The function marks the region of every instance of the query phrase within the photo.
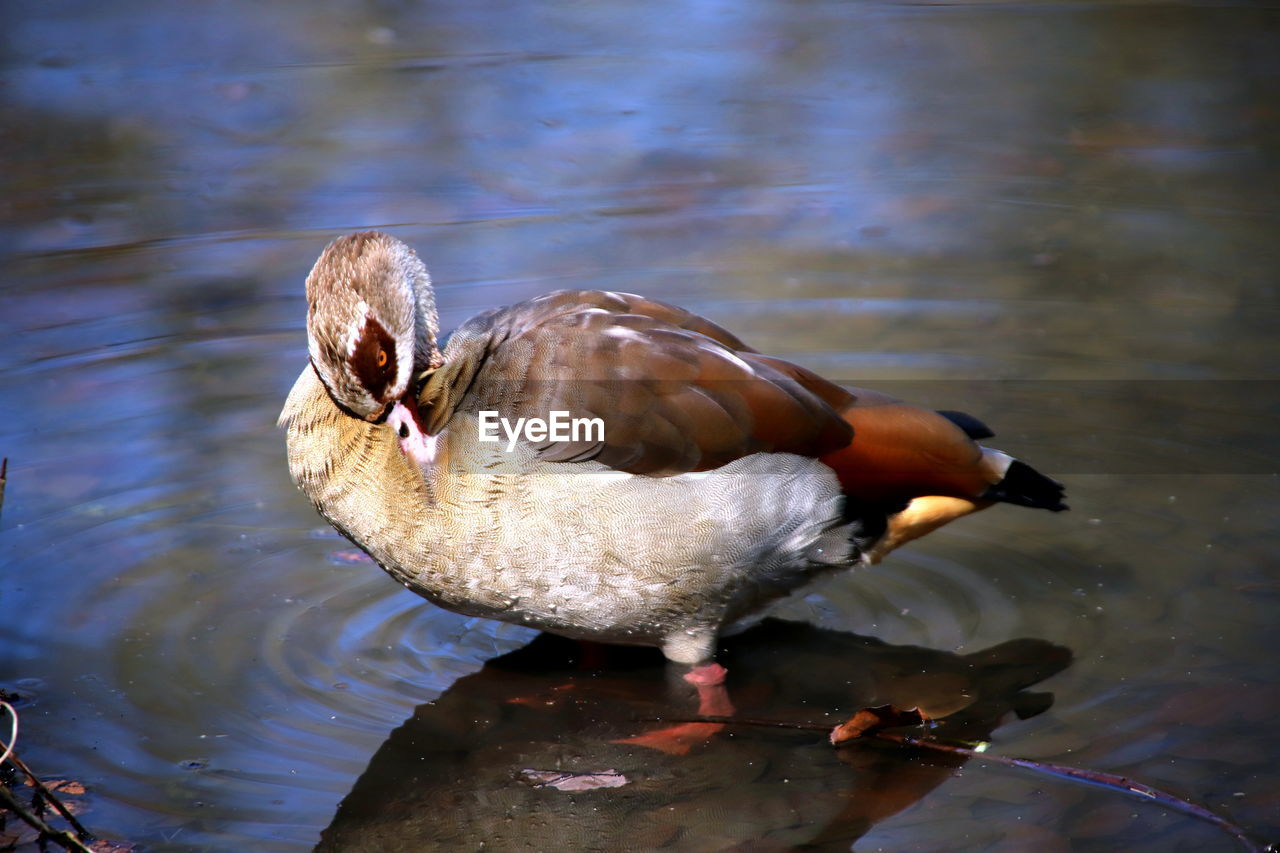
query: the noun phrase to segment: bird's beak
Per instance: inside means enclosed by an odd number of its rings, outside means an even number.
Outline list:
[[[437,457],[439,436],[428,435],[425,430],[415,394],[412,385],[402,398],[395,402],[387,418],[386,422],[398,437],[401,449],[408,458],[420,467],[425,467],[434,463]]]

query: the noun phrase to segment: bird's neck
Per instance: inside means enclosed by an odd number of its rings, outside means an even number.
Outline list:
[[[313,370],[309,366],[294,385],[282,413],[281,423],[286,425],[290,473],[298,486],[326,518],[396,577],[409,573],[396,557],[417,552],[419,543],[409,541],[421,532],[424,520],[431,514],[432,503],[429,487],[420,474],[409,465],[390,430],[346,415],[334,404]]]

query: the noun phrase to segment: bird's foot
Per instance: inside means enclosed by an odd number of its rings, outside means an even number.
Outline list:
[[[718,663],[712,662],[692,667],[689,672],[683,676],[684,680],[696,686],[711,686],[723,684],[728,671]]]
[[[686,722],[633,737],[614,741],[616,743],[655,749],[671,755],[685,755],[695,746],[708,742],[726,726],[718,722]],[[697,712],[699,716],[724,717],[733,715],[736,710],[730,700],[724,683],[727,671],[715,662],[696,666],[682,676],[683,680],[695,686],[698,693],[699,703]]]
[[[696,687],[699,699],[698,715],[703,716],[732,716],[736,710],[730,699],[724,683],[727,671],[715,662],[694,667],[682,677]]]

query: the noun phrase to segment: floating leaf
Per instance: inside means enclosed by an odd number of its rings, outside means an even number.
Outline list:
[[[548,787],[563,791],[583,791],[604,788],[616,788],[627,784],[629,780],[623,775],[612,769],[593,773],[572,773],[572,772],[524,769],[521,774],[536,787]]]
[[[861,709],[847,721],[835,727],[830,734],[830,741],[833,745],[868,736],[883,729],[905,726],[920,725],[929,721],[929,717],[918,708],[902,709],[887,704],[880,706]]]
[[[53,782],[46,782],[46,786],[51,790],[59,794],[72,795],[81,795],[85,793],[86,789],[84,785],[78,782],[70,780],[56,780]]]

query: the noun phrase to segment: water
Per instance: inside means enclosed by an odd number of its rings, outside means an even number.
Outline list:
[[[528,631],[443,613],[404,591],[331,534],[289,482],[275,414],[305,360],[303,278],[323,244],[340,232],[380,226],[416,246],[435,275],[446,329],[480,309],[566,286],[638,291],[703,312],[759,347],[829,375],[988,419],[1006,449],[1067,480],[1073,512],[1058,516],[1001,507],[950,527],[859,576],[840,579],[788,605],[782,616],[902,646],[890,667],[823,635],[781,636],[776,658],[730,661],[742,708],[823,722],[838,709],[922,690],[941,708],[970,702],[953,657],[1030,636],[1070,649],[1075,661],[1042,685],[1004,685],[1000,714],[1024,687],[1055,694],[1044,714],[975,722],[1001,752],[1126,774],[1217,810],[1265,841],[1280,838],[1276,662],[1277,371],[1276,12],[1243,5],[792,3],[309,5],[7,4],[0,81],[5,274],[0,287],[0,454],[11,459],[0,531],[0,686],[21,696],[22,755],[43,774],[85,782],[85,823],[148,849],[303,850],[352,830],[353,814],[394,799],[406,719],[469,744],[468,757],[423,755],[420,778],[473,805],[513,796],[511,772],[583,756],[607,757],[633,786],[579,794],[496,843],[550,848],[561,816],[600,805],[637,844],[713,850],[747,842],[867,850],[1234,850],[1233,842],[1204,824],[1116,794],[975,764],[911,778],[913,763],[885,753],[845,759],[791,733],[732,731],[680,761],[602,745],[630,723],[593,710],[544,716],[509,710],[584,676],[549,664],[481,665],[528,643]],[[633,710],[662,680],[646,661],[597,675]],[[841,812],[868,787],[902,794],[873,813]],[[467,826],[495,828],[481,808]]]

